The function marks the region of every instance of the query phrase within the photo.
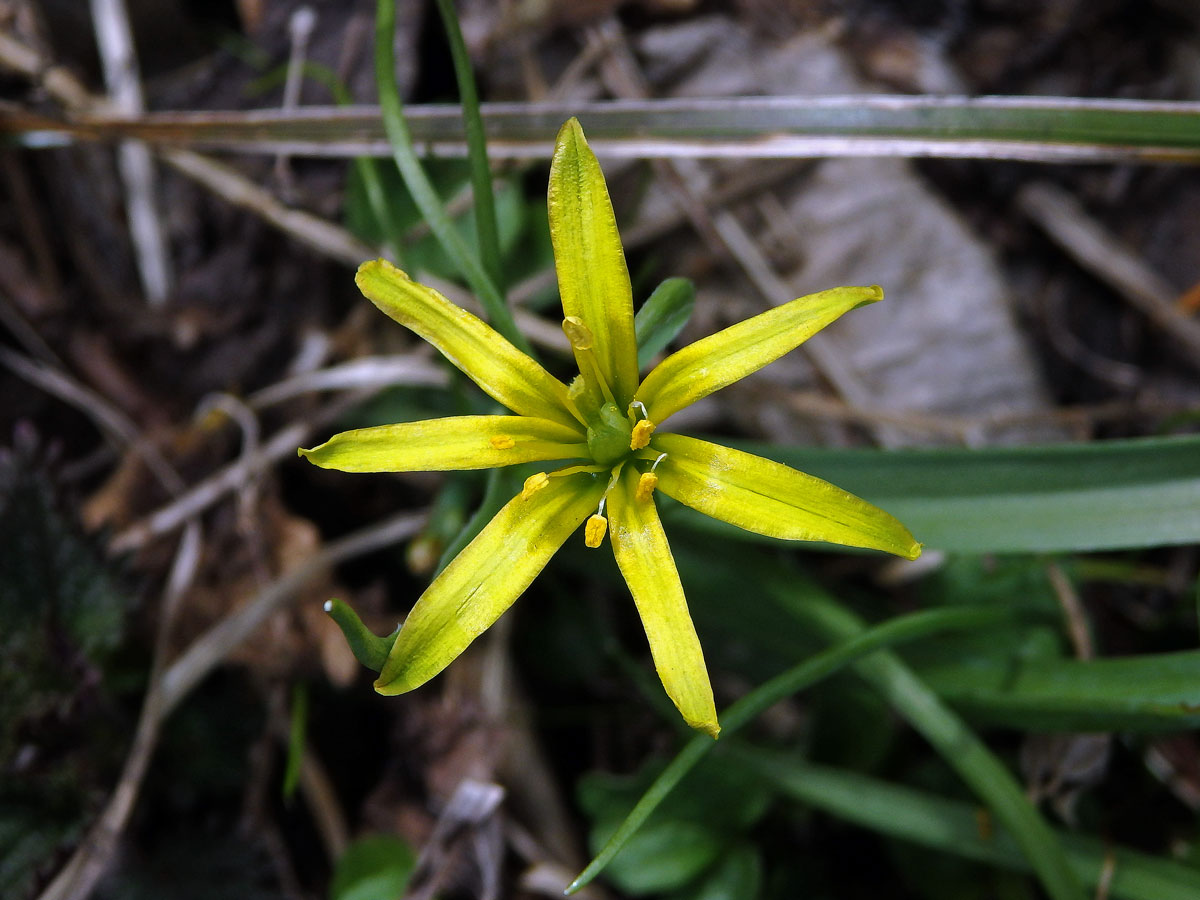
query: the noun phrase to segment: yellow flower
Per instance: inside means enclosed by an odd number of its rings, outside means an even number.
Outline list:
[[[388,696],[412,690],[439,673],[520,596],[563,543],[585,522],[585,546],[600,547],[607,533],[642,620],[661,683],[689,725],[716,737],[719,727],[707,671],[674,561],[652,497],[658,491],[708,515],[763,535],[884,550],[912,560],[921,547],[894,517],[835,486],[767,459],[658,428],[674,413],[781,357],[848,310],[883,298],[879,287],[842,287],[806,296],[750,318],[669,355],[640,382],[630,280],[605,180],[578,122],[571,118],[558,134],[549,180],[549,219],[566,332],[581,374],[568,387],[479,319],[381,259],[363,264],[356,277],[358,286],[382,311],[429,342],[513,415],[463,416],[347,431],[301,454],[319,466],[353,472],[477,469],[562,460],[564,467],[535,474],[420,596],[395,639],[374,687]]]

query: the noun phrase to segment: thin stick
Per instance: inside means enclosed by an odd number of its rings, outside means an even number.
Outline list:
[[[171,267],[163,225],[156,207],[157,181],[150,149],[140,141],[124,140],[117,147],[118,168],[125,190],[126,210],[131,238],[144,291],[151,306],[160,306],[166,301],[172,282]],[[92,18],[106,83],[114,111],[135,118],[145,110],[130,26],[124,0],[91,0]]]
[[[1183,359],[1193,367],[1200,369],[1200,323],[1183,314],[1175,302],[1177,292],[1143,261],[1139,255],[1096,222],[1071,195],[1051,184],[1040,182],[1025,186],[1018,195],[1018,206],[1073,258],[1108,284],[1184,350]]]
[[[354,237],[348,231],[307,212],[289,207],[280,202],[270,193],[231,168],[201,155],[184,150],[163,150],[163,158],[168,164],[233,204],[249,210],[308,246],[330,257],[355,267],[365,260],[378,256],[378,250]]]
[[[374,524],[328,544],[301,566],[286,573],[269,585],[250,601],[211,627],[163,672],[160,682],[163,715],[169,714],[190,691],[268,618],[315,576],[344,561],[385,547],[416,535],[426,522],[428,513],[407,511]]]
[[[261,410],[300,395],[320,391],[355,389],[380,389],[396,385],[445,386],[448,382],[447,370],[418,355],[361,357],[344,363],[295,375],[261,389],[247,398],[247,403],[252,409]]]
[[[303,565],[279,577],[246,604],[206,631],[176,661],[156,674],[147,693],[132,746],[122,776],[99,819],[68,862],[37,900],[85,900],[109,866],[132,809],[164,720],[176,708],[186,695],[269,617],[300,591],[312,578],[337,564],[415,535],[425,523],[425,512],[406,512],[369,526],[327,545]],[[195,553],[185,552],[192,540],[184,536],[168,586],[168,597],[190,579],[185,573],[176,574]]]
[[[158,450],[141,436],[135,424],[122,412],[101,395],[79,383],[66,374],[44,363],[39,363],[4,347],[0,347],[0,363],[25,380],[74,407],[92,419],[107,436],[141,456],[152,473],[169,493],[177,493],[183,490],[184,482]]]
[[[293,454],[315,429],[335,419],[374,392],[355,391],[336,399],[314,415],[280,429],[255,453],[230,463],[202,482],[181,493],[175,500],[117,534],[110,545],[116,553],[138,549],[151,539],[170,532],[187,520],[208,509],[218,501],[279,460]]]

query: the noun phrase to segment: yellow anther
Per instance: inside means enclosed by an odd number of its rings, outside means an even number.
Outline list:
[[[591,330],[578,316],[567,316],[562,323],[562,328],[573,348],[577,350],[591,350],[594,344],[594,336]]]
[[[592,549],[599,548],[607,531],[608,521],[603,515],[598,513],[591,516],[587,521],[585,525],[585,546]]]
[[[521,495],[522,500],[528,500],[537,492],[546,487],[549,483],[549,475],[544,472],[540,472],[528,477],[524,482],[523,489]]]
[[[503,434],[490,437],[489,440],[491,447],[497,450],[504,450],[511,449],[515,446],[515,442],[512,437]]]
[[[630,445],[631,450],[639,450],[644,448],[648,445],[651,435],[655,429],[655,425],[646,418],[637,422],[632,429]]]
[[[635,490],[635,499],[640,502],[645,502],[650,500],[658,481],[658,476],[651,472],[642,473]]]

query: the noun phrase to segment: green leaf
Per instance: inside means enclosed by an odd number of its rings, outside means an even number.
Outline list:
[[[436,237],[478,296],[493,326],[519,349],[530,353],[529,344],[517,328],[500,290],[480,260],[456,229],[418,157],[395,80],[395,0],[377,0],[376,7],[374,57],[381,115],[396,164],[411,194]]]
[[[703,825],[678,819],[672,819],[647,824],[613,861],[608,870],[609,877],[620,890],[636,896],[678,889],[694,879],[719,857],[722,843],[720,836]],[[600,847],[607,838],[604,831],[596,831],[595,847]]]
[[[638,894],[678,890],[693,898],[701,886],[714,882],[712,889],[741,875],[743,882],[749,876],[744,863],[727,872],[726,858],[745,848],[744,835],[761,821],[769,806],[770,792],[753,773],[714,758],[692,771],[685,789],[672,793],[614,859],[608,873],[611,880],[626,893]],[[660,765],[655,760],[630,777],[598,772],[585,774],[578,787],[580,805],[594,822],[589,841],[595,850],[608,843],[634,804],[659,773]]]
[[[755,900],[760,897],[763,877],[762,856],[756,846],[748,842],[737,845],[724,854],[698,882],[675,895],[671,900]]]
[[[693,312],[695,300],[695,289],[691,280],[681,277],[670,277],[659,284],[635,315],[635,333],[638,346],[637,364],[640,371],[677,336],[686,324]]]
[[[37,458],[37,447],[24,447],[19,439],[15,450],[0,449],[0,612],[0,760],[14,760],[20,746],[52,746],[52,739],[44,730],[49,722],[71,734],[80,733],[80,721],[90,721],[93,715],[120,729],[121,718],[105,712],[104,682],[123,637],[130,598],[121,589],[118,577],[97,543],[89,539],[58,497],[55,485]],[[98,767],[103,754],[101,732],[90,732],[92,741],[84,755]],[[76,769],[64,758],[34,768],[42,773],[59,765]],[[32,771],[28,776],[7,779],[11,786],[37,783]],[[80,776],[93,770],[87,766],[77,769]],[[7,786],[0,777],[0,791]],[[76,696],[91,698],[82,703]]]
[[[1142,101],[1119,98],[1043,97],[976,97],[859,95],[840,96],[689,98],[524,104],[514,103],[483,104],[482,110],[487,134],[503,140],[506,158],[544,159],[546,133],[570,115],[583,116],[593,137],[622,155],[667,158],[702,155],[740,158],[846,156],[848,152],[889,157],[931,156],[1032,160],[1057,163],[1125,160],[1137,162],[1200,162],[1200,129],[1194,101]],[[275,154],[284,143],[290,152],[301,154],[357,156],[365,143],[381,139],[380,115],[374,111],[303,107],[264,119],[258,111],[206,113],[202,120],[150,114],[135,121],[106,123],[108,133],[161,141],[202,142],[207,148]],[[462,112],[455,106],[429,104],[409,110],[412,139],[419,146],[437,145],[461,153],[465,145]],[[44,135],[46,124],[39,120],[32,127],[35,135]]]
[[[1200,649],[1175,652],[1092,660],[1023,658],[977,660],[918,669],[922,678],[949,703],[979,722],[1032,730],[1057,731],[1176,731],[1200,727]]]
[[[942,630],[987,626],[1003,620],[1010,614],[1004,609],[959,609],[926,611],[899,617],[853,636],[781,673],[743,697],[722,714],[726,739],[781,699],[809,687],[880,647],[910,640]],[[685,776],[717,745],[704,735],[691,740],[654,781],[627,815],[603,847],[569,887],[568,893],[574,892],[587,884],[606,868],[674,790]]]
[[[742,443],[737,446],[822,478],[884,509],[901,521],[926,548],[962,552],[1052,552],[1178,545],[1200,542],[1200,437],[1190,436],[1024,447],[887,451],[798,448]],[[714,523],[705,517],[676,510],[671,517],[696,529],[714,531]],[[736,529],[720,526],[722,535],[761,540]]]
[[[291,701],[289,737],[282,791],[285,800],[291,801],[299,784],[305,746],[305,742],[308,719],[308,694],[306,686],[300,681],[293,685]]]
[[[416,855],[406,843],[394,835],[379,834],[362,837],[350,844],[337,862],[330,885],[330,900],[394,900],[403,896],[416,865]]]
[[[881,651],[854,664],[856,673],[878,690],[898,714],[923,736],[981,800],[985,802],[997,821],[1008,827],[1052,900],[1081,900],[1080,885],[1054,833],[1028,799],[1010,771],[928,685],[924,682],[891,651]],[[763,576],[770,584],[766,594],[794,617],[798,624],[816,630],[829,640],[842,641],[867,633],[865,623],[815,586],[789,572]]]
[[[71,816],[61,814],[59,810],[47,809],[48,803],[40,802],[42,798],[15,798],[4,794],[0,803],[0,895],[7,897],[25,897],[34,895],[33,887],[39,882],[39,873],[43,873],[54,860],[62,858],[64,848],[77,841],[84,828],[82,807],[77,813],[81,821],[73,821]]]
[[[381,671],[400,631],[399,627],[387,637],[381,637],[369,631],[352,608],[339,599],[334,598],[326,602],[324,610],[331,617],[341,630],[355,658],[364,666],[377,672]]]
[[[981,833],[978,807],[863,775],[801,761],[795,755],[736,745],[730,751],[737,762],[759,772],[768,783],[793,799],[878,832],[945,852],[1014,870],[1029,871],[1030,865],[1010,833],[999,827],[989,836]],[[1090,887],[1098,886],[1109,857],[1113,864],[1109,896],[1131,900],[1190,900],[1200,895],[1200,870],[1076,834],[1059,834],[1072,870]]]
[[[451,53],[455,75],[461,101],[473,192],[477,249],[483,267],[496,287],[503,293],[501,255],[496,210],[494,204],[491,173],[483,124],[471,60],[452,0],[437,0],[436,4],[443,23]]]

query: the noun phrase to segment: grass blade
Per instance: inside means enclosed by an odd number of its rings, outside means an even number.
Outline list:
[[[954,664],[918,669],[923,680],[945,700],[976,721],[1030,730],[1061,731],[1125,731],[1136,732],[1175,731],[1200,727],[1200,705],[1197,701],[1197,686],[1200,682],[1200,650],[1092,660],[1052,659],[971,660],[969,664]]]
[[[1012,613],[1006,610],[978,607],[932,610],[901,616],[873,628],[865,630],[785,671],[740,699],[721,715],[723,742],[773,704],[820,681],[859,658],[878,649],[946,630],[989,626],[1012,618]],[[572,883],[567,892],[574,893],[597,877],[678,783],[717,743],[707,736],[696,736],[690,740],[645,793],[599,853]]]
[[[375,54],[376,74],[382,118],[392,154],[412,197],[445,251],[453,260],[479,298],[493,327],[520,349],[531,353],[529,344],[518,330],[498,288],[458,232],[420,163],[407,122],[404,109],[395,80],[394,63],[395,0],[377,0],[376,9]]]
[[[867,776],[797,760],[794,755],[743,746],[728,748],[734,759],[761,774],[774,787],[795,800],[870,829],[944,852],[1010,869],[1028,871],[1030,866],[1011,834],[1001,828],[987,838],[980,833],[979,810],[973,806]],[[1190,900],[1200,895],[1200,870],[1074,834],[1059,834],[1072,870],[1091,888],[1101,884],[1106,866],[1113,866],[1108,895],[1126,900]]]
[[[1083,891],[1057,837],[1027,798],[1007,768],[945,703],[894,654],[883,650],[854,664],[855,671],[875,688],[910,725],[923,735],[980,799],[986,803],[997,820],[1010,831],[1052,900],[1080,900]],[[799,621],[823,634],[828,640],[843,641],[864,633],[865,625],[853,614],[812,586],[780,577],[768,588],[768,595]]]
[[[635,328],[638,347],[638,365],[639,371],[644,369],[655,355],[664,350],[685,326],[693,311],[695,302],[695,289],[691,280],[681,277],[670,277],[660,283],[637,312],[635,319]]]
[[[497,220],[484,126],[470,58],[452,0],[437,0],[437,5],[449,43],[461,103],[475,211],[475,221],[482,265],[496,287],[503,294],[503,276]]]
[[[574,114],[585,120],[598,153],[629,158],[761,158],[843,156],[987,158],[1048,162],[1200,162],[1200,103],[1059,97],[873,96],[688,98],[580,103],[493,103],[481,107],[493,157],[545,160],[550,154],[552,136],[565,119]],[[5,121],[5,130],[32,146],[46,146],[56,134],[86,138],[135,138],[196,148],[328,156],[389,155],[376,110],[364,107],[345,111],[315,107],[292,111],[277,110],[153,113],[131,121],[97,112],[68,122],[22,111]],[[460,109],[447,105],[422,105],[408,111],[414,140],[434,154],[463,156],[467,152]]]

